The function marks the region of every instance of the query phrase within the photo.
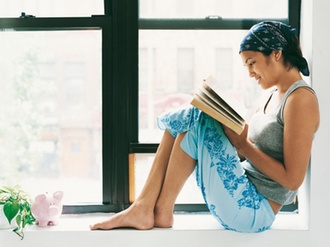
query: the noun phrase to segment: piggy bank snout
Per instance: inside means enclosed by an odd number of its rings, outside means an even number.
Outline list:
[[[58,206],[54,205],[50,205],[48,209],[48,214],[51,216],[55,216],[60,213],[60,210]]]

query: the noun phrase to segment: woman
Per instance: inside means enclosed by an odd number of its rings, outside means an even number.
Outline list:
[[[252,27],[242,42],[240,48],[240,56],[251,77],[255,78],[260,86],[264,89],[274,88],[268,99],[259,107],[254,116],[241,135],[236,134],[194,107],[168,113],[158,119],[160,127],[165,129],[164,135],[157,151],[153,165],[145,185],[140,195],[130,207],[104,222],[91,225],[90,229],[110,229],[122,227],[132,227],[138,229],[150,229],[154,227],[171,227],[173,223],[173,210],[175,201],[186,180],[195,169],[197,181],[209,210],[226,229],[242,232],[259,232],[269,229],[282,205],[292,203],[308,169],[313,137],[319,126],[320,119],[317,98],[310,86],[302,80],[301,74],[309,75],[308,65],[301,52],[299,42],[294,29],[287,25],[279,22],[262,22]]]

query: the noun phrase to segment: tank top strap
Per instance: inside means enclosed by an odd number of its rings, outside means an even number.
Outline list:
[[[280,108],[277,116],[279,121],[283,124],[284,124],[284,120],[283,116],[284,110],[285,105],[288,98],[293,92],[299,88],[304,87],[308,88],[312,93],[316,93],[314,91],[308,83],[303,80],[299,80],[290,86],[288,90],[286,92],[281,101]]]

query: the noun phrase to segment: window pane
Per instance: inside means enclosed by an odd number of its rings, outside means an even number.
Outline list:
[[[140,49],[139,56],[139,100],[139,142],[159,142],[163,133],[157,128],[156,117],[167,111],[184,105],[188,105],[196,88],[201,84],[202,80],[211,75],[217,78],[222,87],[231,93],[234,97],[248,108],[252,107],[256,98],[260,91],[259,87],[254,81],[250,79],[238,53],[239,45],[241,40],[247,31],[235,30],[140,30],[139,35],[139,45]]]
[[[155,154],[135,154],[135,163],[134,169],[135,173],[135,198],[137,198],[141,191],[145,183],[153,162]],[[198,188],[195,176],[195,171],[188,179],[185,184],[176,201],[176,203],[180,204],[185,203],[204,203],[202,195],[199,188]]]
[[[2,93],[0,107],[0,184],[19,184],[31,193],[40,193],[40,190],[63,190],[65,194],[65,200],[66,204],[85,202],[102,202],[102,196],[102,124],[101,77],[101,30],[90,30],[89,31],[21,32],[0,32],[0,52],[2,59],[0,60]]]
[[[22,11],[28,15],[32,15],[38,17],[78,17],[96,15],[100,15],[104,14],[104,1],[102,0],[42,0],[31,0],[27,1],[17,0],[0,0],[0,17],[17,17],[21,16]]]
[[[209,16],[218,16],[224,18],[272,18],[276,19],[281,18],[288,18],[288,0],[243,0],[189,0],[140,0],[140,18],[205,18]]]
[[[178,56],[177,61],[177,71],[178,75],[177,79],[178,83],[178,92],[186,93],[193,92],[194,90],[194,71],[195,67],[194,60],[195,53],[194,48],[178,48],[177,52]]]

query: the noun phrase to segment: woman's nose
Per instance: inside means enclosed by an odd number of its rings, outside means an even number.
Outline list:
[[[255,73],[252,68],[248,68],[249,77],[252,78],[255,76]]]

